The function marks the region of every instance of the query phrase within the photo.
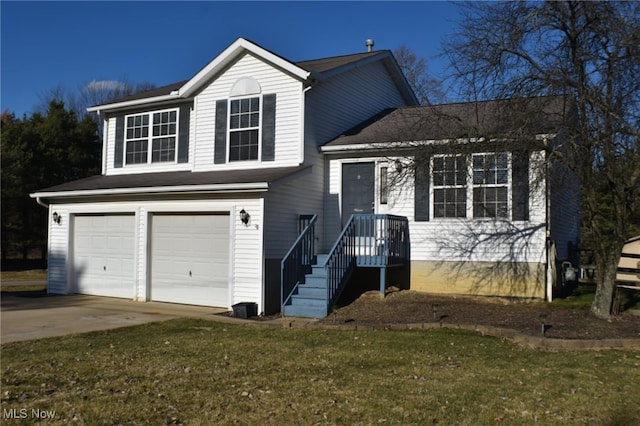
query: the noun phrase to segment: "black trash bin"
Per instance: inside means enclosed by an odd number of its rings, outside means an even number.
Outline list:
[[[232,305],[233,312],[233,316],[239,318],[247,319],[251,317],[257,316],[257,304],[253,302],[243,302]]]

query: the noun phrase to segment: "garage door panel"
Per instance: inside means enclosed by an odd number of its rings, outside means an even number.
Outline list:
[[[75,291],[84,294],[117,297],[133,297],[135,289],[134,271],[135,229],[135,217],[131,215],[97,215],[87,216],[77,215],[74,220],[74,249],[73,262]]]
[[[229,302],[228,277],[229,249],[229,216],[210,214],[180,215],[154,215],[152,222],[151,290],[152,300],[210,306],[227,306]]]

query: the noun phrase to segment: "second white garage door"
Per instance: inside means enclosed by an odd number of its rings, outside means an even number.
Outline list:
[[[222,307],[229,307],[229,214],[157,214],[152,216],[151,279],[151,299],[155,301]]]

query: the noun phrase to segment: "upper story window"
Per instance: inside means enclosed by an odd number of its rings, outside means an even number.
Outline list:
[[[435,218],[457,218],[466,217],[467,203],[467,160],[465,156],[459,155],[449,155],[447,156],[437,156],[433,158],[433,181],[434,193],[433,212]]]
[[[248,98],[234,99],[230,100],[229,153],[229,161],[241,161],[258,160],[259,147],[260,119],[260,97],[252,97]]]
[[[172,110],[162,111],[132,115],[126,116],[125,141],[125,164],[129,165],[176,161],[176,147],[178,116],[178,110]],[[148,154],[151,149],[151,155]]]

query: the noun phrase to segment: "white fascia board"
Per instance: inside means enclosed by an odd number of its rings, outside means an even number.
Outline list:
[[[183,194],[190,193],[209,193],[232,192],[264,192],[268,190],[270,185],[268,182],[251,182],[253,183],[233,184],[190,185],[151,187],[123,188],[109,189],[84,190],[51,192],[40,192],[29,194],[30,198],[43,199],[62,198],[92,196],[119,195],[151,194],[154,193],[179,193]]]
[[[241,53],[247,51],[284,70],[302,80],[307,80],[310,73],[288,61],[254,44],[243,38],[239,38],[227,48],[179,89],[179,95],[182,97],[188,97],[192,95],[205,83],[214,76]]]
[[[395,142],[387,142],[371,144],[354,144],[330,146],[321,146],[320,151],[324,153],[355,151],[402,149],[433,145],[443,145],[452,143],[461,144],[486,142],[487,138],[459,138],[457,139],[423,140]],[[553,133],[549,134],[539,134],[535,136],[537,141],[547,141],[555,138],[556,134]],[[490,142],[500,141],[498,139],[490,139]]]
[[[425,141],[414,141],[392,142],[369,144],[353,144],[347,145],[323,146],[320,148],[321,152],[327,153],[336,152],[356,151],[373,150],[380,150],[399,149],[438,144],[443,144],[450,143],[450,140],[427,140]]]
[[[110,104],[91,107],[87,108],[87,112],[95,112],[99,114],[104,111],[108,111],[112,110],[138,106],[141,105],[172,101],[179,100],[180,98],[177,93],[172,93],[168,95],[163,95],[154,97],[137,99],[123,102]]]

